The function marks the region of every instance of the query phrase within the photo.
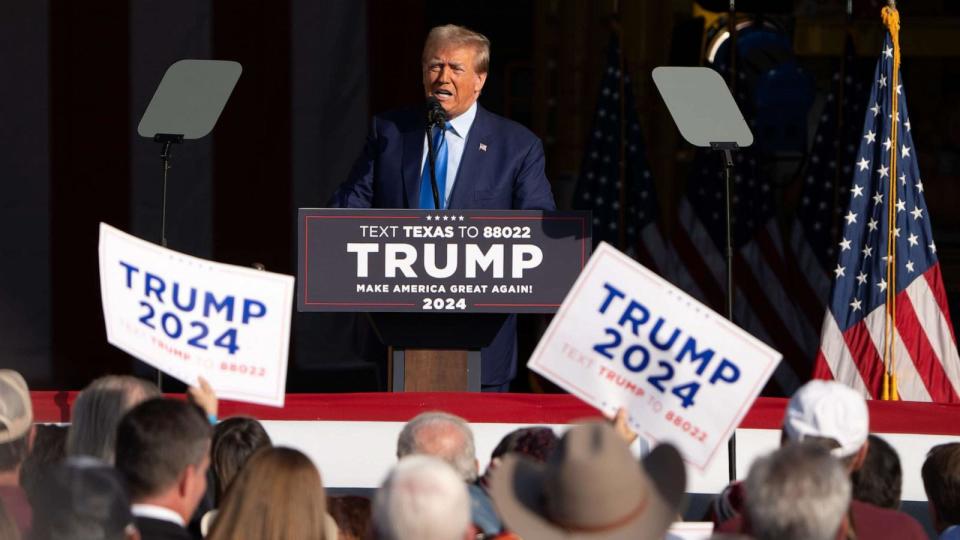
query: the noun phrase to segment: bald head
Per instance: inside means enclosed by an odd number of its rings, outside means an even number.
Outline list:
[[[473,435],[466,421],[459,417],[444,412],[427,412],[416,416],[405,425],[398,438],[397,455],[398,459],[413,454],[434,456],[450,464],[465,481],[472,482],[477,478],[477,463]]]

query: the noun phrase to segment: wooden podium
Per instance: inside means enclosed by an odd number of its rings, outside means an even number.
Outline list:
[[[480,349],[491,342],[508,316],[504,314],[421,314],[399,313],[370,313],[369,315],[382,342],[390,345],[389,387],[393,392],[426,391],[481,391],[481,364]]]
[[[490,344],[509,316],[518,313],[554,313],[585,265],[592,249],[590,212],[558,212],[462,209],[433,211],[401,209],[299,209],[298,311],[350,311],[367,313],[382,342],[390,348],[390,386],[393,391],[481,391],[480,349]]]

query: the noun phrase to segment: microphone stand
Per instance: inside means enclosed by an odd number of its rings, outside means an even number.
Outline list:
[[[436,120],[431,118],[426,127],[426,135],[428,147],[428,161],[431,186],[436,209],[441,209],[440,195],[436,178],[436,172],[435,167],[436,163],[436,149],[433,140],[433,129],[437,124]]]

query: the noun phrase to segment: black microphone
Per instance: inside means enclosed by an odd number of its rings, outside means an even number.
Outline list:
[[[426,112],[427,127],[431,127],[436,126],[441,127],[445,124],[447,117],[446,112],[440,102],[435,97],[431,96],[427,98],[427,114]]]

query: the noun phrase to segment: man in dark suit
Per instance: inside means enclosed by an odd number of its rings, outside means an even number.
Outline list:
[[[432,129],[431,133],[436,151],[436,178],[441,209],[514,209],[555,210],[555,203],[544,169],[544,155],[541,141],[525,127],[485,110],[477,101],[488,74],[490,41],[482,35],[459,26],[447,25],[431,29],[425,44],[422,59],[423,83],[426,96],[439,102],[448,116],[446,126]],[[346,208],[436,208],[429,173],[427,136],[425,130],[426,107],[420,106],[383,114],[374,117],[368,140],[347,181],[334,194],[328,206]],[[485,391],[505,391],[516,372],[516,317],[510,315],[490,345],[482,350],[482,383]]]
[[[115,466],[126,478],[133,503],[132,512],[143,540],[188,540],[192,537],[185,527],[204,495],[207,485],[206,474],[210,461],[211,426],[201,411],[192,404],[172,399],[155,398],[137,405],[124,416],[117,429]]]

